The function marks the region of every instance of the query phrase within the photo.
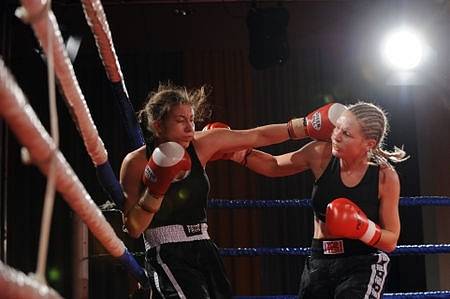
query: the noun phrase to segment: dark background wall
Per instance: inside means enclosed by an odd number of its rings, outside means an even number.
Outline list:
[[[447,85],[450,72],[449,45],[449,7],[447,1],[295,1],[281,4],[289,12],[289,22],[286,33],[289,55],[284,63],[260,70],[251,65],[248,58],[250,45],[246,16],[251,7],[250,3],[158,4],[128,4],[119,0],[115,5],[104,5],[131,100],[136,110],[141,108],[144,96],[160,82],[168,80],[191,87],[207,84],[213,87],[210,100],[215,109],[213,119],[227,122],[234,128],[247,128],[274,122],[285,122],[290,118],[304,114],[331,98],[347,104],[361,99],[377,102],[389,112],[391,130],[387,146],[403,145],[412,158],[397,166],[402,185],[402,196],[431,195],[449,195],[448,185],[450,145],[448,141],[450,93]],[[40,222],[45,180],[35,168],[20,163],[19,147],[2,122],[2,222],[6,222],[7,237],[3,238],[2,257],[10,265],[26,273],[35,271]],[[75,71],[96,125],[108,151],[112,167],[117,173],[122,159],[128,150],[124,133],[111,91],[79,4],[65,1],[53,3],[55,14],[65,35],[71,34],[83,37],[81,47],[74,64]],[[221,210],[212,208],[209,212],[210,233],[220,247],[283,246],[309,246],[312,233],[312,212],[308,209]],[[2,2],[1,55],[44,124],[48,127],[48,112],[45,65],[36,50],[38,46],[29,27],[13,16],[14,2]],[[309,197],[312,181],[311,173],[276,179],[263,178],[226,161],[207,166],[212,185],[211,198],[284,199]],[[292,294],[296,292],[303,265],[303,257],[224,257],[236,295]],[[422,30],[434,52],[426,67],[421,69],[421,85],[404,87],[389,84],[391,75],[379,60],[378,43],[386,29],[403,22],[411,23]],[[72,297],[72,213],[63,200],[57,200],[54,213],[48,267],[61,275],[48,277],[49,283],[68,299]],[[387,288],[389,292],[423,291],[429,288],[449,287],[441,276],[431,278],[424,273],[444,273],[435,260],[426,264],[422,256],[394,256]],[[84,150],[82,142],[61,98],[59,106],[61,138],[61,150],[97,204],[102,205],[107,199],[96,180],[94,168]],[[123,270],[112,260],[102,256],[102,249],[91,238],[90,253],[90,294],[92,298],[124,298],[131,284]],[[401,207],[402,231],[399,244],[411,244],[448,242],[448,236],[438,228],[447,214],[445,209],[433,210],[432,220],[423,224],[422,217],[430,220],[430,214],[418,207]],[[270,153],[280,153],[296,149],[305,142],[288,142],[266,148]],[[142,250],[142,244],[121,234],[128,246],[137,251]],[[107,214],[109,220],[120,232],[120,216]],[[274,3],[258,2],[260,8],[276,7]],[[181,9],[190,13],[186,16],[177,15],[175,11]],[[405,272],[416,273],[405,278]]]

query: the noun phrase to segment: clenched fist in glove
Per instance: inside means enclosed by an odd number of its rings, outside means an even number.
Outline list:
[[[232,129],[227,124],[220,122],[212,122],[214,123],[209,123],[201,130],[203,131],[207,131],[213,129],[219,128]]]
[[[373,246],[381,239],[381,228],[367,217],[363,211],[353,202],[346,198],[337,198],[327,205],[326,214],[326,226],[329,233],[334,236],[354,239],[358,239],[369,245]]]
[[[150,194],[157,197],[164,195],[172,182],[181,176],[185,176],[191,170],[191,161],[190,157],[184,148],[179,144],[175,142],[167,142],[161,144],[157,147],[155,149],[145,168],[143,176],[143,182],[147,187]]]
[[[305,135],[317,140],[324,141],[329,141],[337,120],[346,108],[345,106],[339,103],[330,103],[313,111],[303,118],[297,118],[291,119],[288,123],[288,132],[291,139],[295,139],[302,138],[299,136]]]

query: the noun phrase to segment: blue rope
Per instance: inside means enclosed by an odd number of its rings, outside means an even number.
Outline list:
[[[400,200],[400,205],[405,206],[412,206],[423,205],[428,206],[432,205],[437,206],[450,206],[450,199],[449,197],[441,196],[420,196],[416,197],[402,197]]]
[[[208,208],[275,208],[298,207],[311,207],[311,199],[303,199],[272,200],[253,200],[239,199],[235,200],[219,199],[212,199],[208,204]],[[450,206],[450,198],[443,196],[421,196],[417,197],[404,197],[400,198],[400,206]]]
[[[257,247],[255,248],[221,248],[220,252],[222,256],[268,256],[275,255],[302,256],[310,254],[310,247],[275,247],[271,248],[265,247]],[[450,244],[429,244],[425,245],[401,245],[397,246],[396,250],[390,253],[390,255],[422,254],[435,254],[450,253]]]
[[[240,200],[212,199],[207,206],[210,208],[268,208],[301,207],[310,207],[310,199],[301,199],[279,200]]]
[[[279,255],[310,255],[310,248],[294,247],[276,248],[258,247],[256,248],[220,248],[219,251],[222,256],[244,256]]]
[[[417,298],[450,298],[450,291],[432,291],[428,292],[422,292],[400,293],[385,293],[382,298],[410,298],[408,299]],[[299,297],[295,295],[276,295],[274,296],[236,296],[232,299],[296,299]]]
[[[145,144],[144,137],[136,117],[135,112],[129,98],[124,85],[123,80],[118,82],[111,82],[112,88],[118,104],[119,108],[120,115],[122,119],[122,125],[124,126],[128,139],[130,150],[134,150],[140,147]]]
[[[230,257],[245,256],[274,256],[278,255],[291,256],[309,256],[311,251],[309,247],[248,247],[246,248],[220,248],[219,251],[222,256]],[[390,253],[389,255],[397,255],[420,254],[441,254],[450,253],[450,244],[428,244],[426,245],[401,245],[397,246],[396,250]],[[134,252],[133,256],[145,256],[145,252]]]
[[[431,254],[450,253],[450,244],[425,244],[423,245],[399,245],[394,252],[390,253],[393,255],[416,254]]]
[[[141,285],[144,289],[149,289],[150,287],[150,283],[149,278],[146,271],[139,264],[134,257],[128,250],[129,249],[125,249],[125,251],[123,255],[117,258],[128,271]]]
[[[430,291],[426,292],[418,292],[398,293],[388,293],[384,294],[384,298],[450,298],[450,291]]]
[[[124,193],[121,186],[114,173],[108,160],[106,162],[102,164],[97,166],[96,169],[97,178],[104,190],[109,196],[113,201],[119,209],[122,209],[125,201],[124,197]]]

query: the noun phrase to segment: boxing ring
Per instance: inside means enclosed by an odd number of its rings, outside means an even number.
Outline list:
[[[134,256],[142,253],[131,254],[106,220],[102,212],[96,205],[58,148],[57,143],[49,136],[11,74],[0,58],[0,115],[6,122],[19,141],[29,152],[31,162],[39,168],[44,175],[48,174],[53,160],[56,176],[55,187],[75,213],[79,216],[110,255],[117,259],[138,282],[145,288],[149,287],[147,275],[144,269],[139,265]],[[99,136],[85,101],[63,43],[56,19],[49,6],[43,0],[21,0],[22,6],[21,17],[31,25],[45,53],[54,56],[54,70],[62,89],[66,101],[97,173],[100,183],[118,208],[122,207],[124,199],[120,185],[108,161],[107,152]],[[130,103],[118,60],[116,56],[109,27],[100,1],[81,0],[87,21],[94,35],[100,56],[120,107],[123,124],[129,138],[129,147],[130,151],[144,144],[144,140]],[[0,263],[0,280],[1,298],[62,298],[59,294],[41,281]],[[275,200],[228,200],[216,199],[210,201],[209,208],[269,208],[292,207],[310,207],[309,199]],[[309,255],[309,248],[222,248],[220,253],[224,256],[302,255]],[[428,245],[399,245],[392,255],[450,253],[450,244],[430,244]],[[429,205],[450,205],[450,197],[419,197],[401,198],[400,204],[408,206]],[[450,298],[450,291],[431,291],[427,292],[384,294],[388,298]],[[297,298],[292,295],[279,295],[281,296],[235,297],[236,298]]]

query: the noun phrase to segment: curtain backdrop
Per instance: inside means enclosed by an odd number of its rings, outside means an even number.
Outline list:
[[[213,111],[212,121],[220,121],[228,124],[232,129],[241,129],[253,127],[254,121],[254,111],[252,103],[252,93],[251,70],[247,60],[246,52],[241,50],[206,50],[196,51],[192,50],[184,52],[184,74],[185,84],[190,87],[196,87],[206,85],[212,88],[209,100],[212,105]],[[260,219],[261,211],[248,209],[209,209],[208,214],[208,223],[211,235],[220,247],[252,247],[259,246],[261,237],[260,228]],[[257,187],[255,179],[246,169],[232,162],[226,161],[217,161],[207,164],[207,170],[211,185],[210,198],[245,199],[255,198]],[[251,294],[258,293],[260,286],[260,258],[242,257],[226,257],[224,261],[233,287],[236,294]]]
[[[313,49],[291,51],[291,57],[284,65],[261,71],[253,71],[252,76],[254,83],[254,94],[253,101],[255,109],[254,113],[258,116],[256,125],[287,122],[290,118],[302,116],[310,110],[324,104],[323,100],[327,90],[324,86],[323,74],[320,51]],[[311,238],[313,225],[312,211],[308,208],[278,208],[263,210],[263,222],[261,228],[264,237],[260,246],[271,247],[309,247]],[[296,256],[271,256],[263,258],[262,279],[262,294],[293,294],[297,291],[304,258]],[[259,199],[294,199],[309,198],[312,188],[313,178],[310,172],[281,178],[268,178],[259,176],[257,183],[258,188],[257,193]],[[308,141],[291,141],[263,149],[273,154],[280,154],[296,150]]]

